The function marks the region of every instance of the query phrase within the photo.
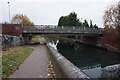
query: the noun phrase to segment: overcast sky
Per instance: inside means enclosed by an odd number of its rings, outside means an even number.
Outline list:
[[[107,8],[108,6],[112,4],[115,4],[120,0],[0,0],[0,11],[2,11],[2,15],[0,12],[0,19],[2,22],[7,21],[8,23],[9,19],[8,10],[8,6],[7,2],[9,1],[10,3],[10,15],[11,19],[15,14],[23,14],[27,15],[30,19],[30,20],[36,24],[41,25],[57,25],[58,23],[59,18],[62,16],[68,15],[69,13],[74,11],[75,12],[77,13],[79,19],[82,20],[86,19],[89,20],[87,21],[92,20],[95,25],[96,23],[99,27],[103,27],[103,19],[102,19],[104,12]]]

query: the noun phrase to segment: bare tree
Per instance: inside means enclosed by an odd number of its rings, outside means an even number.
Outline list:
[[[110,31],[112,27],[112,29],[118,34],[118,42],[117,40],[118,45],[120,44],[120,0],[118,3],[109,7],[105,12],[103,17],[104,23],[105,29],[104,27],[105,30]],[[119,48],[120,46],[118,46]]]
[[[110,29],[110,27],[117,28],[118,31],[120,27],[120,3],[119,1],[117,5],[113,5],[108,8],[105,12],[103,17],[104,21],[104,25],[105,27],[109,27]]]

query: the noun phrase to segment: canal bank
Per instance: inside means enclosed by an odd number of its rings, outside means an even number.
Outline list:
[[[120,50],[109,45],[110,44],[103,45],[105,46],[99,45],[91,44],[80,40],[71,38],[63,37],[54,36],[54,38],[62,40],[62,39],[65,40],[70,41],[68,42],[72,41],[70,42],[75,42],[79,44],[82,44],[93,47],[104,50],[109,51],[120,53]]]
[[[105,47],[110,51],[112,51],[120,53],[119,47],[119,43],[118,45],[118,48],[115,47],[110,45],[111,44],[106,44]]]
[[[76,67],[78,66],[76,66],[72,63],[66,58],[57,51],[51,46],[48,44],[47,45],[47,46],[51,53],[50,56],[53,66],[54,64],[54,69],[56,73],[56,77],[59,78],[83,78],[90,79],[90,77],[89,77],[83,72],[78,68]]]

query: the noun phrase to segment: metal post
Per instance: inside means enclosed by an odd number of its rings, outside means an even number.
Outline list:
[[[10,18],[10,6],[9,2],[7,2],[8,4],[9,16],[9,23],[11,23]]]

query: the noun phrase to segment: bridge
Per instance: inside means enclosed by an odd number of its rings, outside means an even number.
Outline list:
[[[101,28],[95,28],[81,27],[76,27],[72,26],[74,27],[62,26],[57,26],[43,25],[36,25],[34,26],[24,26],[23,29],[23,34],[25,35],[29,34],[34,35],[38,34],[43,35],[53,35],[68,36],[76,36],[74,35],[78,36],[76,35],[81,36],[98,36],[102,37],[103,35],[103,29]]]
[[[55,35],[60,36],[65,36],[69,38],[74,38],[85,42],[90,43],[92,44],[97,43],[98,40],[101,41],[100,39],[103,37],[105,37],[104,40],[104,42],[109,40],[105,40],[111,38],[111,35],[110,33],[110,37],[107,35],[103,34],[103,32],[104,32],[102,28],[95,28],[83,27],[79,27],[71,26],[73,27],[67,26],[62,26],[46,25],[41,25],[27,26],[23,25],[25,26],[23,26],[19,24],[2,24],[2,33],[0,34],[6,35],[17,36],[23,38],[23,39],[25,42],[26,43],[30,41],[33,35],[38,35],[57,36]],[[115,38],[113,37],[112,37],[113,40]]]
[[[94,28],[82,27],[78,27],[72,26],[74,27],[66,26],[60,26],[46,25],[42,25],[28,26],[24,26],[20,24],[2,24],[2,33],[0,33],[1,34],[8,37],[9,38],[4,37],[3,40],[6,42],[5,40],[9,41],[7,42],[12,41],[10,42],[14,41],[12,40],[13,38],[18,40],[19,37],[21,41],[22,39],[26,44],[26,42],[30,42],[29,41],[32,37],[34,35],[47,35],[47,36],[51,35],[56,36],[56,35],[61,36],[67,36],[69,38],[74,38],[81,41],[82,42],[93,44],[95,44],[99,45],[99,44],[103,45],[111,43],[113,41],[118,40],[118,33],[117,33],[114,31],[113,30],[109,31],[105,31],[101,28]],[[7,43],[6,45],[8,45]]]

